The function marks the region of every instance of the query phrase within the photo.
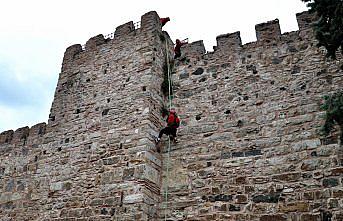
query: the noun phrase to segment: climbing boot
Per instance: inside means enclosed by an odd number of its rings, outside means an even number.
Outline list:
[[[170,136],[170,139],[174,144],[178,142],[177,141],[176,137]]]

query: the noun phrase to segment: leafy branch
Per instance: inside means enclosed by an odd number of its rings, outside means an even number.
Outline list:
[[[321,109],[326,111],[325,116],[325,122],[321,129],[321,131],[324,135],[328,135],[333,129],[336,123],[337,124],[338,124],[340,128],[341,132],[340,136],[341,142],[342,144],[343,138],[343,92],[342,91],[329,95],[324,96],[325,103],[321,106]]]
[[[343,54],[343,0],[300,0],[305,2],[310,9],[309,10],[310,13],[314,13],[318,16],[319,20],[314,24],[314,29],[316,37],[318,41],[318,47],[323,46],[327,49],[327,57],[331,57],[332,59],[336,59],[336,52],[341,46],[341,53]]]

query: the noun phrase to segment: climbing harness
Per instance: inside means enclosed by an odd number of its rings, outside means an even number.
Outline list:
[[[172,82],[170,70],[169,54],[168,49],[167,41],[164,42],[166,42],[165,47],[166,48],[167,64],[168,83],[168,90],[169,110],[171,109],[172,105]],[[166,167],[167,165],[166,172],[166,182],[165,199],[165,207],[167,210],[168,200],[168,192],[169,174],[169,166],[170,156],[171,140],[169,135],[168,138],[168,147],[167,162]],[[165,221],[167,220],[167,211],[165,211]]]

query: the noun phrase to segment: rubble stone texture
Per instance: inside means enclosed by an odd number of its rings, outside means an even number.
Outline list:
[[[342,57],[335,61],[325,59],[325,50],[317,48],[311,27],[314,20],[307,12],[296,14],[300,31],[281,34],[278,20],[256,25],[257,41],[242,46],[239,32],[217,36],[215,51],[206,53],[201,40],[182,47],[183,57],[175,62],[172,71],[174,97],[173,102],[182,120],[178,133],[178,143],[171,145],[170,158],[168,158],[168,142],[165,137],[161,142],[162,153],[157,152],[153,139],[165,123],[159,110],[168,102],[161,90],[167,57],[172,57],[172,42],[166,32],[162,32],[157,12],[149,12],[142,16],[140,29],[130,22],[117,27],[113,39],[98,35],[89,39],[84,48],[79,44],[68,47],[65,53],[48,124],[44,123],[0,133],[0,220],[165,220],[228,220],[289,221],[343,220],[343,162],[337,130],[327,137],[320,136],[319,129],[324,120],[320,107],[323,95],[338,91],[343,88]]]

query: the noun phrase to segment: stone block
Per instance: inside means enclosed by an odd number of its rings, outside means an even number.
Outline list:
[[[301,177],[301,173],[299,172],[297,173],[288,173],[276,175],[272,177],[273,180],[278,181],[283,181],[290,182],[299,181]]]
[[[304,160],[301,166],[301,169],[307,171],[315,170],[315,169],[319,168],[322,164],[323,163],[322,160],[318,159],[311,159],[307,160]]]
[[[244,153],[245,157],[255,156],[262,155],[261,150],[260,150],[254,149],[256,150],[249,150]]]
[[[260,217],[260,221],[287,221],[287,216],[284,214],[273,214],[271,215],[264,215]]]
[[[300,217],[300,221],[321,221],[321,217],[320,214],[302,214]]]
[[[334,168],[329,171],[331,176],[343,176],[343,167],[338,167],[340,168]]]
[[[236,203],[240,204],[244,204],[247,203],[248,199],[248,196],[246,195],[237,195],[235,196],[236,200]]]
[[[143,202],[143,194],[130,194],[132,195],[128,195],[124,196],[123,203],[126,204],[131,204],[136,203]]]
[[[337,186],[339,185],[339,181],[338,178],[325,178],[327,179],[323,179],[323,186],[327,188],[328,187],[332,187]]]
[[[233,199],[232,195],[219,194],[217,195],[211,195],[207,197],[204,198],[211,202],[221,201],[225,202],[229,202],[233,200]]]
[[[56,183],[51,183],[50,186],[50,190],[53,191],[58,191],[63,189],[63,182],[54,182]]]
[[[252,201],[256,203],[278,203],[280,197],[280,193],[269,193],[271,194],[257,195],[253,196]]]
[[[160,184],[160,176],[158,172],[155,168],[152,167],[147,164],[143,164],[145,165],[140,165],[136,167],[135,166],[134,177],[136,178],[144,180],[148,180],[158,185]]]
[[[308,202],[293,202],[295,203],[280,204],[279,207],[279,211],[282,212],[287,212],[285,213],[292,212],[305,212],[309,211],[309,206]]]
[[[9,179],[11,180],[7,181],[6,185],[4,190],[6,191],[4,192],[11,192],[15,190],[15,180],[13,179]]]
[[[123,170],[123,180],[130,180],[134,178],[135,170],[135,168],[127,168]]]
[[[332,196],[335,198],[343,198],[343,188],[337,189],[338,188],[334,188],[333,190],[332,188]]]

